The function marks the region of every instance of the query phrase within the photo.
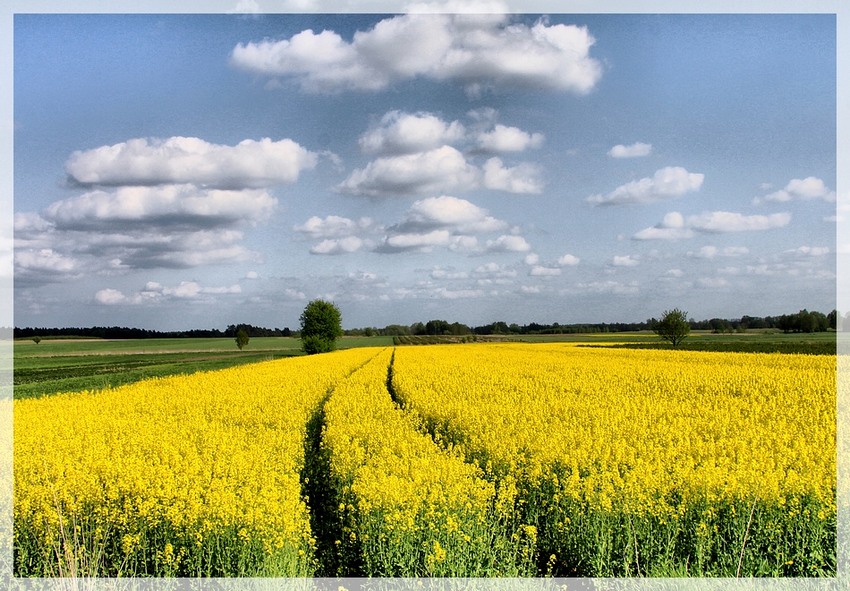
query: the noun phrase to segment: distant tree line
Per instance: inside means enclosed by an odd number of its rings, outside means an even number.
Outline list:
[[[534,322],[523,325],[498,321],[479,326],[473,326],[445,320],[430,320],[407,325],[391,324],[382,328],[370,327],[345,330],[345,336],[372,336],[515,335],[616,333],[617,332],[651,330],[654,318],[641,322],[587,323],[561,324],[557,322],[543,324]],[[241,328],[251,337],[300,337],[300,331],[287,328],[267,328],[244,324],[230,324],[225,330],[213,329],[198,329],[178,331],[162,331],[114,326],[110,327],[14,328],[14,338],[51,337],[83,337],[113,339],[178,338],[235,338]],[[718,333],[765,329],[804,333],[821,332],[829,330],[850,330],[850,312],[843,316],[835,310],[827,314],[804,309],[795,313],[762,317],[745,315],[735,319],[712,318],[707,320],[688,320],[691,330],[706,330]]]
[[[287,328],[281,329],[277,328],[271,329],[253,326],[249,324],[230,325],[223,331],[219,329],[196,329],[177,331],[161,331],[137,328],[112,326],[108,327],[97,326],[91,327],[36,327],[14,328],[14,338],[51,337],[73,337],[115,339],[183,338],[234,338],[240,329],[244,329],[249,337],[284,336],[292,336],[292,332]]]
[[[642,322],[593,323],[561,324],[557,322],[550,324],[531,323],[523,325],[501,321],[473,327],[457,322],[450,323],[445,320],[432,320],[405,325],[392,324],[382,328],[371,327],[345,331],[347,336],[398,336],[495,335],[585,334],[651,330],[656,319],[651,318]],[[691,330],[706,330],[718,333],[729,332],[743,332],[750,329],[771,329],[786,332],[821,332],[838,328],[840,318],[835,309],[828,314],[804,309],[794,314],[760,317],[744,315],[739,319],[731,319],[687,320]],[[850,331],[850,311],[843,325]]]
[[[277,328],[272,329],[254,326],[249,324],[238,324],[236,325],[228,325],[222,336],[231,338],[235,338],[240,329],[244,330],[248,337],[288,337],[293,336],[293,332],[288,327],[283,329]]]
[[[14,338],[30,338],[34,336],[47,337],[73,337],[115,339],[179,338],[212,338],[225,336],[221,330],[215,329],[208,330],[198,329],[165,332],[146,329],[114,326],[110,327],[96,326],[92,327],[36,327],[14,328]]]

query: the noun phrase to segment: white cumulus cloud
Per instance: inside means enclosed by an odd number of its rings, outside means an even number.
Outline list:
[[[599,194],[588,197],[586,201],[594,205],[617,205],[653,203],[680,197],[688,193],[699,190],[704,180],[704,175],[700,173],[692,173],[681,167],[667,167],[657,170],[652,177],[648,177],[622,185],[606,195]]]
[[[105,305],[129,305],[152,304],[170,300],[195,300],[210,296],[240,294],[242,290],[240,284],[235,284],[228,286],[217,286],[205,287],[196,281],[181,281],[177,286],[169,287],[153,281],[149,281],[142,290],[135,293],[126,294],[119,290],[108,288],[102,289],[96,292],[94,298],[99,303]]]
[[[797,200],[807,200],[820,199],[829,202],[834,202],[836,199],[836,192],[828,188],[822,179],[811,176],[804,179],[793,179],[788,183],[784,189],[771,193],[763,197],[756,197],[753,202],[757,205],[767,202],[777,202],[782,203]]]
[[[722,233],[756,231],[763,231],[786,226],[790,221],[791,215],[785,212],[768,215],[747,215],[735,212],[721,211],[712,211],[686,217],[678,212],[671,212],[665,215],[664,220],[655,226],[641,230],[634,235],[632,239],[641,240],[673,240],[693,237],[695,232],[712,233]],[[742,250],[736,254],[743,254]]]
[[[484,209],[467,200],[451,196],[444,195],[437,197],[430,197],[413,203],[402,226],[406,228],[422,228],[441,227],[450,228],[459,233],[479,233],[499,231],[507,228],[507,223],[492,216]]]
[[[126,302],[128,298],[121,291],[109,288],[98,291],[95,295],[95,300],[104,305],[114,305],[124,303]]]
[[[478,147],[483,151],[496,153],[503,152],[521,152],[531,148],[538,148],[543,144],[545,137],[541,132],[529,133],[516,127],[496,124],[494,128],[489,131],[481,132],[476,139]]]
[[[629,255],[615,255],[612,260],[613,266],[622,267],[634,267],[640,264],[639,258],[635,256]]]
[[[167,225],[189,225],[203,227],[237,223],[244,221],[255,222],[267,218],[277,205],[277,200],[264,189],[249,189],[241,190],[201,189],[191,184],[154,186],[127,186],[108,191],[98,190],[87,192],[81,195],[52,203],[43,212],[41,216],[59,228],[91,228],[113,226],[123,223],[143,223]]]
[[[505,230],[509,224],[490,215],[488,211],[467,200],[447,195],[431,197],[415,201],[411,206],[401,222],[387,228],[388,234],[376,250],[380,252],[399,252],[444,246],[455,252],[462,253],[477,253],[482,250],[476,234],[486,234]],[[498,244],[502,246],[507,245],[504,241]]]
[[[713,233],[741,232],[746,231],[762,231],[787,226],[792,216],[788,213],[778,213],[767,215],[745,215],[740,213],[724,211],[714,211],[688,217],[687,225],[697,231]]]
[[[359,251],[365,244],[363,240],[356,236],[346,236],[346,237],[334,239],[325,239],[310,249],[311,254],[335,255],[351,253]]]
[[[483,186],[489,189],[504,191],[517,194],[538,194],[543,191],[544,185],[540,178],[541,172],[539,166],[529,163],[523,163],[513,167],[506,167],[500,158],[494,157],[487,160],[483,167]]]
[[[72,153],[65,165],[66,171],[71,178],[80,184],[110,186],[131,185],[194,184],[199,186],[232,189],[269,187],[275,185],[295,182],[303,170],[315,167],[318,156],[289,139],[274,141],[266,137],[258,141],[247,139],[234,146],[212,144],[196,137],[172,137],[167,139],[133,139],[117,144]]]
[[[614,146],[609,150],[608,155],[614,158],[632,158],[648,156],[652,150],[652,145],[647,143],[637,142],[627,146],[620,144]]]
[[[302,233],[312,238],[333,238],[346,237],[361,231],[371,228],[373,224],[371,218],[365,217],[355,220],[340,216],[330,215],[323,218],[316,216],[311,216],[304,224],[293,226],[296,232]]]
[[[373,91],[385,89],[394,82],[418,77],[460,83],[471,96],[490,89],[521,88],[540,88],[566,91],[581,95],[592,91],[602,75],[602,65],[589,54],[595,40],[585,27],[560,24],[550,25],[544,18],[531,25],[511,21],[507,15],[465,15],[412,13],[383,19],[368,31],[357,31],[349,42],[336,32],[304,30],[286,39],[239,43],[231,52],[231,63],[238,68],[268,76],[294,79],[305,92]]]
[[[501,235],[497,239],[488,241],[485,249],[490,252],[526,252],[531,250],[531,247],[523,237],[518,235]]]
[[[371,128],[359,138],[359,144],[362,150],[367,153],[404,154],[422,152],[452,144],[463,139],[466,133],[463,125],[459,121],[446,122],[434,114],[425,112],[410,113],[394,110],[385,114],[378,125]]]
[[[489,262],[475,268],[473,272],[478,277],[482,277],[490,279],[509,279],[514,278],[518,275],[516,270],[506,265],[501,265],[494,262]]]
[[[445,145],[435,149],[412,154],[379,158],[371,162],[364,168],[355,170],[337,187],[341,192],[372,197],[382,197],[414,194],[428,192],[435,193],[456,190],[466,190],[476,186],[479,172],[476,167],[468,163],[463,154],[452,146]]]
[[[414,250],[427,252],[437,246],[448,246],[451,242],[451,233],[447,230],[443,229],[439,229],[423,233],[403,233],[387,236],[382,244],[377,249],[382,252],[396,252]]]
[[[565,254],[557,259],[557,264],[560,266],[577,266],[580,262],[580,258],[575,256],[571,254]]]
[[[643,229],[634,235],[632,239],[641,240],[675,240],[692,237],[694,235],[693,230],[685,226],[685,221],[682,215],[678,212],[669,212],[660,223],[652,227]]]

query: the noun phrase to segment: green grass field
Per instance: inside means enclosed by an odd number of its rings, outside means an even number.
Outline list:
[[[44,339],[38,344],[28,339],[15,340],[14,345],[14,398],[36,397],[62,392],[103,389],[154,377],[214,370],[259,361],[302,355],[300,339],[285,337],[254,337],[241,352],[230,338],[115,340],[89,339]],[[695,331],[678,348],[688,350],[836,354],[836,333],[794,334],[755,331],[738,334],[717,334]],[[481,342],[503,339],[531,342],[577,342],[591,345],[670,348],[651,332],[613,333],[546,335],[519,335],[507,337],[482,337]],[[345,337],[338,342],[339,348],[370,346],[394,346],[393,337]],[[409,344],[437,342],[442,337],[414,337]]]
[[[134,382],[147,378],[214,370],[244,364],[298,355],[302,355],[300,339],[281,337],[254,337],[241,352],[233,340],[225,338],[185,339],[106,340],[98,339],[43,339],[38,345],[31,340],[16,340],[14,344],[14,398],[36,397],[61,392],[101,389]],[[392,345],[391,337],[353,337],[340,340],[339,348]]]

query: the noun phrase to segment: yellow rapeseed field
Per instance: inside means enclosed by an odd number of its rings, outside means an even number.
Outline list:
[[[513,520],[515,490],[497,491],[494,484],[481,478],[481,470],[454,454],[442,451],[429,436],[417,430],[407,415],[395,406],[387,389],[387,381],[391,350],[387,350],[335,389],[325,408],[325,427],[323,444],[330,458],[330,476],[335,485],[342,526],[338,542],[341,552],[362,561],[365,573],[372,576],[513,576],[533,574],[534,534],[517,527]]]
[[[150,380],[119,388],[14,401],[15,573],[24,577],[62,574],[86,564],[94,574],[136,576],[637,576],[830,576],[836,573],[836,364],[835,356],[719,353],[508,343],[358,349],[256,364],[214,372]]]
[[[299,474],[304,462],[305,425],[328,390],[376,352],[357,348],[330,356],[279,360],[213,372],[149,380],[111,390],[16,401],[14,406],[15,572],[26,575],[58,574],[70,546],[75,560],[82,560],[81,551],[91,556],[101,574],[145,574],[195,576],[263,575],[302,576],[312,574],[314,555],[307,508],[301,497]]]
[[[508,475],[521,481],[528,521],[540,520],[541,550],[561,572],[601,575],[646,573],[678,566],[692,573],[734,576],[737,572],[811,575],[834,571],[836,463],[836,360],[828,356],[724,353],[588,348],[565,344],[541,346],[501,344],[488,346],[464,345],[397,349],[392,385],[403,403],[421,416],[431,433],[458,447],[496,482]]]

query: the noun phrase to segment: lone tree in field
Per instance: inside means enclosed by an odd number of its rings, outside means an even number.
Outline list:
[[[690,327],[687,316],[687,312],[674,308],[674,309],[663,313],[661,320],[652,320],[652,330],[663,339],[669,341],[674,348],[690,333]]]
[[[332,303],[318,299],[310,301],[300,316],[302,348],[305,353],[310,354],[329,352],[336,349],[336,340],[344,334],[341,325],[341,314],[338,308]]]
[[[244,327],[238,330],[235,339],[236,344],[240,351],[242,350],[244,346],[248,344],[249,340],[249,336],[247,332]]]

